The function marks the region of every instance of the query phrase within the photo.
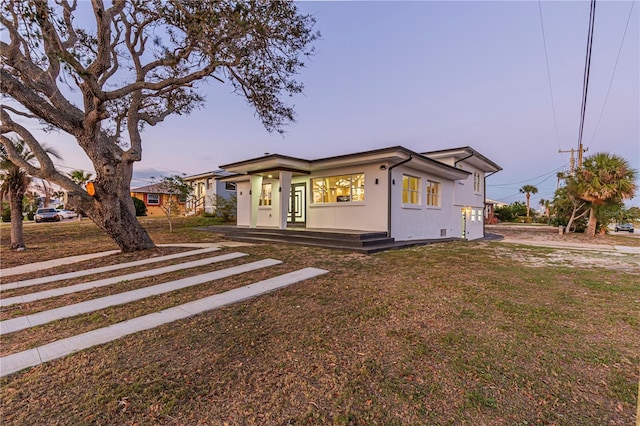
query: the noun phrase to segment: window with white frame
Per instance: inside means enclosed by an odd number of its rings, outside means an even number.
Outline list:
[[[271,206],[272,204],[272,183],[262,183],[261,191],[259,201],[259,206]]]
[[[402,203],[410,205],[420,205],[420,178],[408,175],[403,175],[402,198]]]
[[[350,175],[344,175],[327,177],[313,178],[311,181],[313,204],[331,203],[345,203],[360,202],[364,201],[364,174],[354,174]]]
[[[225,190],[228,191],[236,191],[236,183],[230,182],[226,182],[225,185]]]
[[[159,205],[160,203],[160,195],[158,194],[147,194],[147,204],[150,205]]]
[[[475,172],[473,173],[474,181],[474,192],[479,193],[481,192],[481,176],[479,172]]]
[[[213,179],[211,178],[207,178],[206,183],[206,188],[207,190],[211,190],[212,189]]]
[[[426,204],[427,206],[438,207],[440,206],[440,183],[434,181],[428,180],[426,186],[426,198],[427,196]]]

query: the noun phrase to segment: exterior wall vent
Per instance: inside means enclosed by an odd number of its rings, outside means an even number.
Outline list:
[[[445,229],[441,229],[440,232],[440,236],[442,237],[446,237],[447,234],[447,230]]]

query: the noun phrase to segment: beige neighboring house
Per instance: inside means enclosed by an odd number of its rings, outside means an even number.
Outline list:
[[[192,215],[199,214],[203,212],[212,213],[215,211],[216,197],[220,196],[227,199],[236,194],[236,184],[232,182],[221,182],[219,179],[229,176],[231,174],[219,169],[214,171],[206,172],[189,176],[183,178],[184,181],[192,186],[193,190],[191,197],[187,201],[185,207],[187,215]]]

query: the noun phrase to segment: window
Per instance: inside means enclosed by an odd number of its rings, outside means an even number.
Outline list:
[[[209,190],[212,188],[212,178],[207,178],[206,185],[206,189]]]
[[[476,209],[472,209],[471,212],[471,222],[476,222]]]
[[[312,183],[313,203],[339,203],[360,202],[364,201],[364,174],[354,174],[352,175],[346,175],[329,177],[317,178],[312,179]]]
[[[402,203],[405,204],[420,205],[420,178],[415,177],[407,175],[403,175],[402,199]]]
[[[476,172],[473,173],[474,181],[474,192],[479,193],[481,192],[481,177],[480,173]]]
[[[440,183],[428,180],[427,183],[426,193],[427,197],[426,204],[428,206],[435,206],[440,207]]]
[[[262,183],[262,185],[259,202],[259,206],[271,206],[272,204],[272,184],[270,183]]]
[[[147,204],[150,205],[159,205],[160,203],[160,195],[158,194],[147,194]]]
[[[236,191],[236,183],[230,182],[226,182],[225,185],[225,190],[228,191]]]

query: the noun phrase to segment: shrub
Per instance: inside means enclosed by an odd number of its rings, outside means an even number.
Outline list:
[[[146,216],[147,210],[147,208],[144,202],[136,197],[132,197],[133,202],[135,208],[136,216]]]
[[[11,212],[9,207],[7,206],[3,209],[2,213],[1,218],[3,222],[10,222],[11,220]]]

